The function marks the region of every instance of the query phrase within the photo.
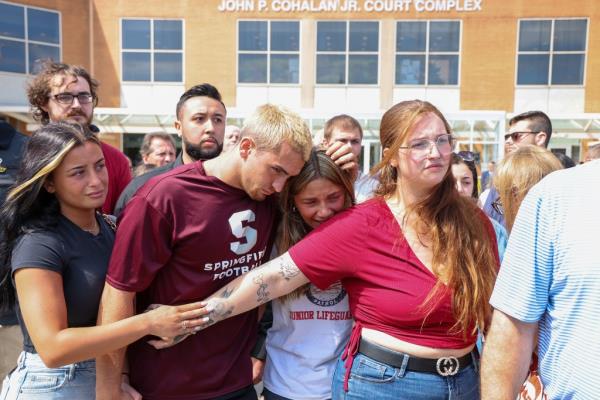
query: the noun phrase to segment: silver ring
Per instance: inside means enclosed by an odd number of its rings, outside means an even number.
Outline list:
[[[182,320],[182,328],[185,332],[188,328],[188,320],[184,320],[183,322]]]

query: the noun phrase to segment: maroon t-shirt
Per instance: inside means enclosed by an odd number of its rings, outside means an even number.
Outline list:
[[[477,336],[468,331],[465,339],[461,333],[450,333],[450,329],[456,322],[451,309],[451,295],[447,292],[432,310],[421,307],[438,280],[436,276],[424,266],[403,238],[401,228],[384,200],[380,198],[374,198],[336,216],[318,228],[288,251],[296,264],[312,283],[323,290],[340,279],[348,293],[350,308],[356,322],[353,336],[359,337],[361,326],[381,331],[406,342],[434,348],[455,349],[467,347],[475,342]],[[495,242],[493,227],[482,213],[482,220],[486,225],[491,238]]]
[[[138,293],[137,302],[138,313],[142,311],[151,303],[178,304],[202,300],[240,275],[258,266],[267,259],[270,250],[272,229],[275,223],[276,203],[271,199],[261,202],[254,201],[242,190],[230,186],[215,177],[206,176],[201,161],[176,168],[152,179],[136,193],[122,213],[106,281],[117,289]],[[160,399],[175,399],[180,400],[207,399],[233,392],[252,384],[250,352],[256,340],[257,314],[254,310],[221,322],[194,335],[174,347],[158,351],[146,343],[147,337],[128,347],[131,383],[147,400]]]
[[[126,157],[122,152],[103,142],[101,142],[101,147],[104,157],[109,179],[108,193],[102,208],[102,212],[106,214],[112,214],[116,203],[121,193],[132,179],[131,171]]]

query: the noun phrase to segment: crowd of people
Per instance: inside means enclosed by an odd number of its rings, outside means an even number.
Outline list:
[[[0,281],[2,357],[11,361],[2,385],[0,400],[58,399],[241,400],[258,398],[254,384],[263,381],[265,400],[388,399],[593,399],[600,388],[594,366],[600,355],[596,335],[600,327],[600,267],[594,246],[600,233],[600,160],[600,146],[590,147],[584,165],[567,169],[569,163],[547,150],[552,134],[551,120],[539,110],[520,114],[509,120],[504,159],[490,165],[479,179],[476,153],[458,150],[450,124],[434,104],[418,100],[398,102],[383,114],[380,126],[382,158],[369,175],[358,171],[363,133],[360,123],[348,114],[334,116],[325,123],[322,141],[317,144],[302,117],[287,108],[270,104],[259,106],[239,127],[227,126],[227,109],[217,88],[207,82],[186,89],[175,106],[175,128],[182,144],[178,155],[172,136],[161,131],[145,135],[140,150],[140,164],[131,169],[125,154],[99,140],[93,119],[98,83],[81,67],[48,61],[27,86],[33,116],[42,126],[28,138],[4,123],[0,147],[3,162],[0,222]]]

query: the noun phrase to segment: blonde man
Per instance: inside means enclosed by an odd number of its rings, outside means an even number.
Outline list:
[[[287,179],[299,173],[309,156],[312,145],[310,131],[300,116],[282,107],[265,104],[246,120],[238,147],[211,160],[187,164],[148,182],[130,201],[135,204],[124,210],[110,264],[99,315],[99,323],[103,324],[122,319],[155,303],[183,303],[202,298],[264,262],[269,254],[277,207],[272,194],[281,191]],[[252,366],[249,355],[257,330],[257,313],[252,311],[196,335],[178,345],[158,353],[144,341],[134,343],[128,348],[129,378],[133,386],[146,398],[168,398],[173,400],[199,398],[256,399],[252,384]],[[97,358],[97,400],[119,398],[124,355],[122,351]]]

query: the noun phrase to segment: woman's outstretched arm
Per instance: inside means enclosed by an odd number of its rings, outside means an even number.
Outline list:
[[[181,306],[163,306],[155,310],[107,325],[86,327],[69,328],[67,322],[67,309],[65,301],[62,276],[56,272],[32,267],[17,270],[14,275],[20,307],[26,326],[37,351],[46,365],[52,368],[88,359],[123,347],[148,334],[171,337],[191,332],[203,320],[200,316],[205,312],[198,303]]]
[[[195,328],[196,331],[206,328],[220,321],[247,311],[271,300],[284,295],[309,282],[308,278],[303,274],[293,261],[288,252],[287,252],[260,267],[252,270],[236,279],[203,301],[206,305],[206,314],[208,320]],[[148,342],[156,348],[160,349],[172,346],[184,340],[187,336],[179,337],[174,340],[156,340]]]

